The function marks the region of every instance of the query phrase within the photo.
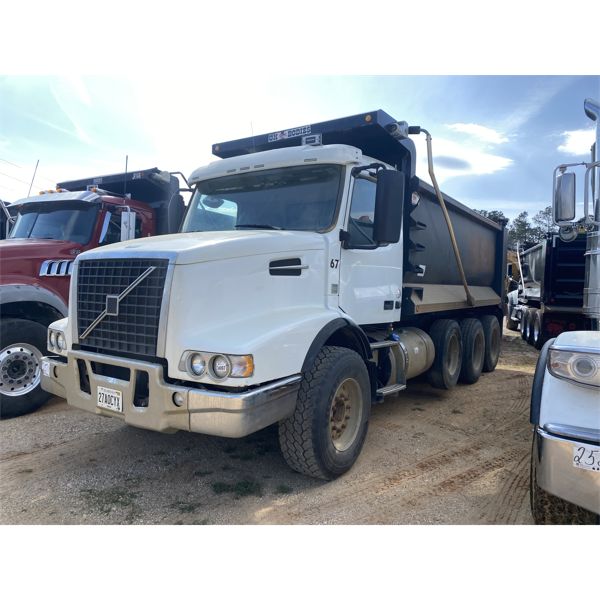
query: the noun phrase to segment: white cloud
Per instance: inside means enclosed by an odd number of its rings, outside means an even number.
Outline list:
[[[513,163],[512,159],[489,152],[480,144],[470,142],[460,143],[443,138],[435,138],[432,142],[433,158],[436,178],[440,184],[453,177],[464,176],[488,175],[509,168]],[[417,149],[417,176],[429,182],[426,144],[423,136],[414,139]],[[451,157],[457,164],[464,163],[458,168],[450,168],[443,165],[445,161],[440,161],[440,165],[436,164],[436,157]]]
[[[563,138],[563,143],[556,148],[563,153],[573,155],[589,155],[591,147],[594,141],[594,129],[580,129],[578,130],[565,131],[561,134]]]
[[[465,133],[483,142],[490,144],[499,144],[507,142],[508,138],[500,132],[485,126],[472,123],[456,123],[447,125],[448,128],[459,133]]]

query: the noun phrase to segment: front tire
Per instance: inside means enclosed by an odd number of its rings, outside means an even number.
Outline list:
[[[353,466],[362,448],[367,433],[371,402],[371,388],[367,368],[362,358],[355,352],[346,348],[332,346],[322,348],[310,370],[304,374],[298,395],[294,414],[279,423],[279,440],[282,453],[289,466],[300,473],[326,480],[330,480],[340,476]]]
[[[35,411],[48,401],[50,395],[42,389],[40,384],[41,374],[41,358],[46,350],[46,328],[37,322],[20,319],[3,319],[0,324],[0,419],[20,416]]]

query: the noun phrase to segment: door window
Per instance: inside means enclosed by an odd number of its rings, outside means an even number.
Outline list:
[[[355,248],[359,247],[372,248],[376,246],[373,236],[375,203],[376,187],[375,183],[366,179],[356,178],[354,182],[348,225],[348,232],[350,237],[348,246]]]

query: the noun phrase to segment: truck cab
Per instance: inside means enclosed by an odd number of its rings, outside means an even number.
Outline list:
[[[17,416],[41,406],[49,396],[41,389],[39,363],[46,344],[46,328],[48,323],[67,316],[71,275],[75,259],[84,251],[130,239],[143,238],[177,229],[183,212],[183,202],[179,193],[179,182],[173,175],[156,169],[58,183],[57,189],[14,202],[9,206],[13,222],[7,239],[0,241],[0,413],[2,417]]]

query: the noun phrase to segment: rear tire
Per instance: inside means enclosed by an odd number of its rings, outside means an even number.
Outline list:
[[[367,433],[371,402],[371,388],[367,368],[362,358],[355,352],[346,348],[332,346],[321,348],[311,369],[303,375],[294,413],[288,418],[279,423],[279,440],[282,453],[289,466],[300,473],[327,480],[334,479],[349,470],[355,462],[361,450]]]
[[[485,344],[484,359],[482,372],[491,372],[495,370],[500,356],[502,341],[502,333],[499,321],[494,315],[484,315],[481,320],[485,338]]]
[[[527,341],[528,317],[528,312],[529,312],[527,308],[523,308],[521,312],[520,327],[521,338],[525,341]]]
[[[543,326],[543,315],[541,310],[535,309],[533,313],[531,331],[531,343],[536,349],[540,350],[544,343]]]
[[[485,345],[485,337],[481,320],[474,318],[469,318],[461,321],[460,325],[461,331],[463,349],[462,364],[459,380],[464,383],[471,384],[477,382],[481,375],[484,361]]]
[[[433,364],[427,373],[428,382],[434,387],[440,389],[450,389],[456,385],[461,372],[463,351],[461,329],[456,321],[448,319],[441,319],[434,322],[429,331],[435,350],[435,356]]]
[[[512,311],[514,307],[514,305],[509,302],[507,305],[507,309],[506,326],[507,329],[513,331],[518,331],[519,327],[519,322],[513,321],[511,318]]]
[[[39,323],[22,319],[3,319],[0,323],[0,419],[20,416],[35,411],[48,401],[51,396],[40,387],[41,368],[41,356],[46,353],[47,339],[47,329]]]
[[[536,435],[534,431],[534,433],[531,456],[530,469],[530,506],[534,522],[538,525],[564,525],[587,524],[598,524],[600,521],[600,516],[583,508],[551,494],[546,491],[537,484],[536,463],[535,457],[537,452]]]

